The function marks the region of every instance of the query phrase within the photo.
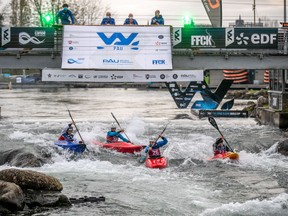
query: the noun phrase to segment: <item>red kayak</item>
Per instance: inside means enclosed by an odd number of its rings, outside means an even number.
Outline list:
[[[235,152],[225,152],[227,153],[217,154],[212,157],[208,159],[210,160],[219,159],[224,159],[228,158],[232,160],[238,160],[239,158],[239,154]]]
[[[143,146],[135,145],[131,143],[122,142],[108,143],[103,143],[95,141],[92,142],[92,143],[100,146],[101,147],[110,149],[115,150],[122,153],[129,153],[133,154],[135,152],[140,152],[143,148]]]
[[[166,168],[168,164],[167,161],[168,160],[164,157],[160,157],[156,158],[147,158],[145,163],[146,167],[151,168],[160,168],[158,169]]]

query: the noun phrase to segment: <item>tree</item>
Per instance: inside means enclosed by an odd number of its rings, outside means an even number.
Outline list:
[[[103,5],[101,1],[101,0],[92,1],[88,0],[82,0],[82,1],[81,5],[77,5],[78,8],[75,8],[77,12],[75,15],[78,24],[87,25],[96,24],[98,19],[104,15],[106,11],[110,9],[107,5]]]
[[[0,26],[3,26],[4,17],[1,13],[0,16]]]
[[[69,3],[69,8],[73,13],[75,18],[75,22],[78,24],[83,25],[87,25],[96,24],[98,18],[98,20],[104,15],[106,11],[110,9],[108,6],[103,4],[101,0],[93,0],[95,1],[87,0],[70,0]],[[56,1],[54,7],[57,6],[56,10],[59,11],[62,7],[62,5],[67,2],[64,0],[58,0],[56,4]]]
[[[10,24],[13,26],[28,26],[30,25],[31,11],[29,3],[29,0],[13,0],[10,2],[11,12],[12,12],[10,16]]]
[[[65,0],[11,0],[9,5],[10,7],[7,13],[9,17],[4,16],[4,18],[9,18],[10,20],[9,24],[12,26],[50,26],[54,23],[56,14],[58,11],[62,9],[62,5],[68,1]],[[101,0],[69,0],[69,8],[73,13],[77,24],[87,25],[96,24],[109,8],[108,6],[103,4]],[[1,25],[1,19],[0,22]]]
[[[44,26],[43,20],[42,7],[42,0],[30,0],[33,5],[34,3],[34,6],[36,10],[37,14],[38,12],[39,19],[38,19],[40,23],[40,26]]]

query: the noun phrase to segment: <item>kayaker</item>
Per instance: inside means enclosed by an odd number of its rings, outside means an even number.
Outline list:
[[[78,143],[78,140],[74,137],[73,130],[72,124],[68,124],[68,126],[67,126],[62,130],[62,134],[61,135],[58,139],[58,140],[63,141],[71,142],[76,143]],[[79,141],[80,145],[82,142],[83,141]]]
[[[214,155],[226,153],[228,150],[229,152],[229,148],[224,144],[223,139],[224,138],[220,137],[219,138],[218,137],[213,145],[213,147]]]
[[[130,143],[130,141],[124,137],[123,137],[121,133],[125,131],[122,129],[118,131],[116,131],[116,125],[114,124],[112,124],[111,129],[112,130],[107,132],[106,141],[108,143],[113,143],[118,142],[118,140],[119,138],[125,142]]]
[[[168,140],[163,136],[159,135],[159,139],[160,138],[163,140],[161,141],[155,142],[155,139],[151,138],[149,140],[149,144],[145,149],[145,153],[147,153],[148,151],[149,157],[154,158],[161,157],[161,153],[160,148],[161,147],[167,144],[168,142]]]

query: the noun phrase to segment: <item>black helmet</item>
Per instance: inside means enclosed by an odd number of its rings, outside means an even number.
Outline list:
[[[73,131],[73,127],[70,126],[68,127],[66,132],[68,133],[68,131]]]
[[[218,144],[223,142],[223,138],[221,137],[220,137],[216,139],[216,144]]]

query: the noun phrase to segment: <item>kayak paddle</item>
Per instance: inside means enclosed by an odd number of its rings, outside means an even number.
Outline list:
[[[149,154],[149,148],[147,152],[145,155],[144,155],[140,157],[139,161],[140,163],[144,163],[146,160]],[[160,134],[157,138],[152,146],[149,147],[153,147],[154,145],[163,134],[167,128],[167,127],[170,122],[168,122]]]
[[[74,120],[69,109],[68,108],[66,104],[65,105],[66,107],[70,117],[74,126],[75,126],[76,130],[78,133],[83,145],[85,145],[87,151],[89,151],[86,144],[85,144],[83,139],[81,135],[79,130],[78,129]]]
[[[218,131],[223,138],[227,144],[227,146],[228,146],[230,150],[234,152],[234,151],[229,144],[219,129],[217,124],[214,118],[210,116],[209,115],[208,120],[213,127],[218,130]]]
[[[118,125],[121,131],[122,130],[123,130],[120,125],[120,124],[112,112],[111,113],[111,114],[114,119]],[[125,132],[126,131],[123,132],[131,144],[131,141]]]

